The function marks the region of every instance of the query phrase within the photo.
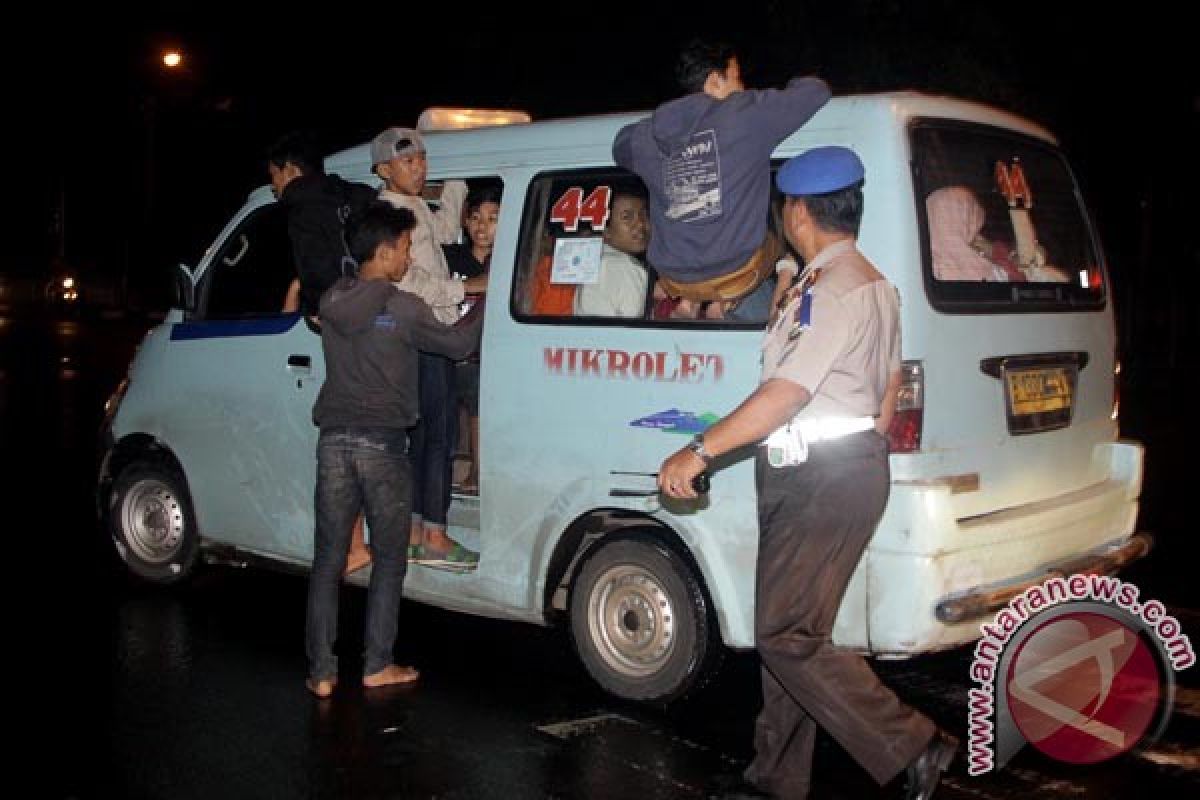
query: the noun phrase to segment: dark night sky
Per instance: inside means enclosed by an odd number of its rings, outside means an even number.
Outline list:
[[[68,259],[86,272],[113,273],[129,259],[133,279],[156,282],[174,261],[193,259],[246,194],[263,181],[262,150],[275,136],[295,126],[315,129],[331,151],[362,142],[387,125],[409,123],[429,104],[522,107],[539,118],[650,107],[677,94],[669,72],[679,42],[694,34],[719,34],[742,46],[750,86],[779,86],[792,74],[819,73],[839,93],[912,88],[980,99],[1024,114],[1058,132],[1098,218],[1112,261],[1139,262],[1169,254],[1195,267],[1196,245],[1174,251],[1173,225],[1189,223],[1196,204],[1186,190],[1199,179],[1200,105],[1192,28],[1180,4],[1147,2],[1124,6],[1137,17],[1108,14],[1096,3],[861,0],[719,3],[495,4],[490,12],[457,2],[426,5],[432,18],[422,26],[404,3],[325,4],[312,12],[211,0],[120,10],[98,5],[9,29],[3,57],[9,128],[18,141],[9,174],[27,189],[14,217],[22,236],[10,236],[0,269],[25,272],[47,268],[55,197],[65,188]],[[144,233],[147,98],[153,98],[154,170],[151,238]],[[155,60],[163,45],[182,46],[191,60],[185,74],[166,76]],[[1165,240],[1152,257],[1144,241],[1152,207],[1152,234]]]

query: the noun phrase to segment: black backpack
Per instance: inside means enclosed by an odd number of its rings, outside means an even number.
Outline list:
[[[323,176],[319,191],[306,193],[304,199],[290,209],[289,227],[301,285],[301,311],[307,315],[317,314],[320,296],[342,276],[355,274],[358,266],[350,254],[345,235],[347,220],[378,200],[377,190],[364,184],[346,181],[336,176]]]

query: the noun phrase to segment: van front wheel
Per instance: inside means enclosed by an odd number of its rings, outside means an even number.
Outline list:
[[[156,464],[136,463],[123,470],[114,483],[109,508],[109,525],[118,553],[132,573],[148,581],[165,584],[174,583],[186,578],[194,568],[199,550],[197,532],[190,501],[182,479],[171,470]]]
[[[610,693],[627,699],[666,704],[697,688],[711,672],[721,648],[711,629],[706,597],[691,567],[669,548],[646,540],[621,540],[600,546],[586,561],[573,586],[571,597],[571,628],[576,650],[592,677]]]

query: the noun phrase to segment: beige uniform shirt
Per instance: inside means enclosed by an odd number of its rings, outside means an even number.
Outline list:
[[[811,310],[807,329],[800,325],[802,294],[798,292],[780,315],[778,322],[768,330],[763,343],[763,382],[775,378],[785,379],[805,387],[813,397],[796,419],[878,416],[889,376],[901,367],[901,343],[898,293],[857,249],[853,240],[844,240],[826,248],[812,260],[812,271],[821,270],[812,288]]]
[[[451,276],[441,245],[457,242],[460,234],[462,213],[467,187],[463,181],[447,181],[443,186],[439,208],[435,213],[423,198],[395,193],[383,188],[379,196],[395,207],[409,209],[416,217],[416,227],[412,234],[411,265],[404,279],[394,285],[399,289],[418,295],[429,305],[435,317],[444,324],[454,324],[459,318],[459,306],[464,296],[463,282]]]

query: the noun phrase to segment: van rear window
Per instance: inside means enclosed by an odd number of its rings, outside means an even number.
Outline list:
[[[921,223],[926,286],[935,309],[953,312],[1039,312],[1103,308],[1105,297],[1104,269],[1086,211],[1065,160],[1057,150],[1043,141],[987,126],[922,119],[911,128],[917,208]]]

